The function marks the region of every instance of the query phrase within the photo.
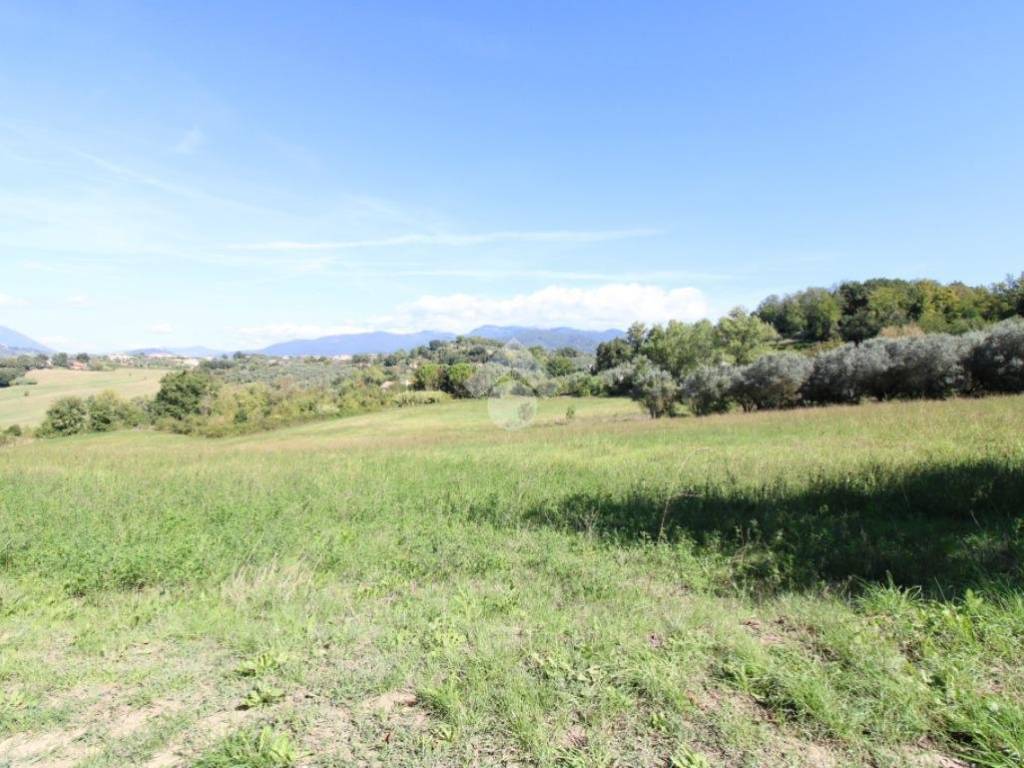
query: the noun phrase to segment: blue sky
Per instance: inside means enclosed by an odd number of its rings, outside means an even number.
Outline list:
[[[670,2],[174,3],[0,2],[0,322],[62,348],[99,350],[201,343],[228,349],[351,329],[467,329],[484,322],[595,327],[719,314],[737,303],[753,307],[765,294],[879,275],[989,283],[1024,267],[1024,5],[1018,2],[698,3]]]

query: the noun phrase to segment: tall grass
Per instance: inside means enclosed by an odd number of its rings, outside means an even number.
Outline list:
[[[0,671],[27,704],[0,709],[0,736],[52,723],[62,691],[109,677],[140,643],[161,647],[161,672],[133,661],[122,666],[141,693],[189,700],[206,690],[200,708],[231,708],[246,696],[242,681],[217,684],[255,653],[288,660],[262,674],[280,688],[303,696],[253,715],[321,756],[322,765],[344,764],[345,753],[395,764],[665,764],[676,754],[726,765],[907,764],[947,753],[985,765],[1016,765],[1024,745],[1024,701],[1021,501],[1024,496],[1024,399],[1000,397],[977,401],[901,403],[651,422],[619,401],[577,401],[574,420],[564,419],[565,401],[545,401],[532,427],[511,434],[490,425],[484,403],[466,402],[402,410],[215,442],[158,433],[118,433],[0,448],[0,611],[19,638]],[[187,718],[129,749],[104,746],[95,753],[96,765],[145,764],[160,743],[189,728]],[[414,712],[363,706],[375,696],[393,690],[414,692]],[[344,710],[345,732],[326,738],[316,720],[327,706]],[[38,665],[40,654],[65,660],[51,672]]]

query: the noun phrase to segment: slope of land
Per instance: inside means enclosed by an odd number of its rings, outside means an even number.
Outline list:
[[[1024,746],[1024,597],[1021,593],[1024,397],[901,403],[650,422],[628,402],[545,400],[534,425],[513,433],[494,428],[481,401],[403,409],[216,442],[148,431],[20,443],[0,450],[0,598],[3,686],[0,695],[0,763],[72,766],[527,766],[1018,766]]]
[[[64,369],[31,370],[25,378],[34,384],[9,387],[0,389],[0,429],[13,424],[32,426],[41,423],[48,408],[59,398],[69,396],[87,397],[109,389],[128,399],[139,396],[152,396],[159,390],[159,381],[168,371],[157,369],[121,369],[109,371],[75,371]]]

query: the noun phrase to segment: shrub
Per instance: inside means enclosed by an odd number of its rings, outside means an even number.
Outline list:
[[[422,363],[415,371],[414,376],[414,388],[418,390],[431,391],[440,390],[443,382],[443,369],[439,364],[431,362]]]
[[[732,390],[737,401],[743,406],[744,410],[788,408],[801,404],[801,389],[811,374],[813,363],[809,358],[796,354],[781,354],[759,358],[753,363],[738,370],[737,380]]]
[[[441,389],[457,398],[465,398],[474,396],[468,388],[470,380],[474,375],[474,366],[468,363],[458,363],[444,367]]]
[[[977,342],[968,355],[967,364],[971,375],[978,386],[985,390],[995,392],[1024,392],[1024,319],[1014,318],[1000,323],[992,328],[986,336]]]
[[[10,426],[5,430],[4,434],[14,438],[23,436],[23,431],[19,424],[15,424]]]
[[[557,383],[558,387],[557,394],[579,397],[585,397],[600,394],[603,388],[600,377],[583,372],[577,372],[561,379]]]
[[[944,398],[964,389],[967,382],[964,360],[968,355],[972,340],[945,334],[935,334],[924,336],[903,338],[886,343],[889,360],[885,386],[886,396],[907,397]]]
[[[807,401],[817,403],[857,403],[863,396],[863,386],[858,374],[858,365],[861,348],[850,343],[843,346],[818,355],[813,359],[813,368],[802,390],[802,395]]]
[[[194,371],[187,370],[169,374],[161,380],[161,387],[156,396],[153,405],[153,411],[156,416],[180,421],[209,412],[211,401],[219,388],[219,383],[207,372],[198,370]]]
[[[645,366],[634,375],[631,397],[642,404],[653,419],[670,414],[678,394],[678,387],[675,381],[669,373],[659,368],[651,366]]]
[[[126,427],[136,426],[143,421],[143,413],[137,406],[122,399],[114,392],[109,390],[87,398],[86,405],[88,416],[87,430],[93,432],[104,432]]]
[[[702,366],[687,377],[682,384],[682,396],[693,413],[697,415],[705,415],[713,413],[724,413],[734,405],[733,390],[737,380],[737,369],[729,365]]]
[[[434,404],[452,401],[451,395],[438,390],[417,390],[412,391],[399,392],[394,396],[392,401],[395,406],[400,408],[403,407]]]
[[[651,364],[644,358],[637,358],[636,360],[621,364],[613,368],[600,372],[598,378],[605,393],[611,396],[623,396],[630,395],[634,387],[634,380],[638,371]]]
[[[39,430],[39,434],[44,437],[63,436],[78,434],[86,431],[88,424],[89,413],[86,403],[81,397],[66,397],[58,400],[48,409],[44,421]]]

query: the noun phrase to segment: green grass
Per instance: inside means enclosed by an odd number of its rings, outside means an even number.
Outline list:
[[[220,441],[133,431],[18,444],[0,450],[0,764],[131,766],[541,765],[546,766],[1015,766],[1024,752],[1024,624],[1022,500],[1024,496],[1024,398],[916,402],[692,419],[647,421],[630,402],[575,400],[576,417],[565,423],[566,400],[543,401],[534,425],[513,433],[494,428],[481,401],[409,408]]]
[[[42,422],[49,407],[59,398],[70,396],[87,397],[109,389],[128,399],[140,396],[152,396],[159,390],[159,381],[168,371],[159,369],[120,369],[109,371],[75,371],[64,369],[31,370],[25,378],[35,384],[10,387],[0,389],[0,430],[14,424],[25,426],[35,426]]]

